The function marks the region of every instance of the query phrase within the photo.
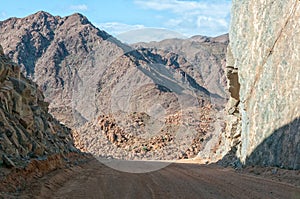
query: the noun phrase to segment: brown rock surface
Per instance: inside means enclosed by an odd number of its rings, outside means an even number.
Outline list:
[[[201,113],[199,119],[193,118],[193,115],[185,116],[183,112],[179,112],[173,115],[168,115],[163,124],[156,133],[150,134],[147,125],[151,117],[145,113],[135,113],[122,118],[122,121],[112,116],[99,116],[95,123],[90,122],[78,129],[81,133],[74,131],[75,145],[83,151],[88,151],[96,156],[105,157],[112,157],[120,159],[131,160],[141,159],[146,160],[171,160],[195,157],[203,148],[205,144],[211,137],[214,130],[210,124],[214,121],[213,120],[210,106],[196,109]],[[189,134],[189,129],[186,129],[187,133],[180,130],[183,116],[190,121],[188,125],[193,127],[195,131]],[[137,128],[133,127],[134,123],[138,126]]]
[[[45,158],[50,155],[63,153],[76,152],[77,150],[73,145],[73,140],[69,129],[61,124],[48,113],[48,103],[44,102],[44,97],[42,93],[32,81],[27,79],[21,74],[19,66],[12,62],[9,58],[4,55],[1,46],[0,57],[0,171],[5,171],[1,168],[6,167],[10,168],[15,167],[23,167],[33,158]]]

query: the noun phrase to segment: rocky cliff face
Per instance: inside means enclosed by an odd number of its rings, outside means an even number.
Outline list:
[[[76,152],[77,150],[73,145],[73,139],[69,129],[61,124],[48,113],[48,103],[44,101],[44,96],[35,83],[25,78],[21,73],[20,67],[13,63],[9,58],[4,55],[2,47],[0,45],[0,166],[12,167],[19,166],[23,166],[27,164],[31,158],[42,158],[56,154],[72,152]]]
[[[300,28],[299,16],[300,10],[300,2],[292,0],[283,1],[283,0],[276,1],[262,0],[264,1],[234,0],[232,10],[232,17],[230,33],[230,48],[228,55],[227,67],[231,94],[230,104],[228,106],[229,119],[227,133],[224,138],[227,150],[234,146],[237,155],[243,163],[251,164],[278,166],[286,168],[300,169],[300,124],[299,120],[300,114],[300,74],[299,59],[300,48],[298,44],[300,40],[299,28]]]

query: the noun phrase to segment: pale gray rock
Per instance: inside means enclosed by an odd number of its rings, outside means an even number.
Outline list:
[[[299,121],[300,113],[300,67],[299,63],[300,46],[298,45],[300,40],[300,35],[298,31],[300,27],[300,1],[286,0],[273,1],[265,0],[260,1],[240,0],[233,0],[232,9],[230,35],[230,45],[234,62],[233,68],[238,70],[238,80],[240,84],[239,97],[240,102],[238,106],[239,112],[237,116],[231,116],[232,120],[228,122],[228,126],[226,135],[233,135],[233,137],[227,136],[224,146],[228,151],[231,147],[237,148],[236,155],[244,164],[270,166],[277,166],[285,168],[300,169],[300,125]],[[241,136],[237,142],[237,136]],[[232,124],[237,122],[237,126]]]

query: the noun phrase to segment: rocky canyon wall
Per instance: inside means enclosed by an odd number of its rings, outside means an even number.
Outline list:
[[[0,44],[0,173],[3,177],[3,167],[24,167],[33,159],[43,160],[52,155],[65,154],[78,151],[73,144],[73,140],[70,129],[64,126],[51,115],[48,112],[48,103],[44,101],[44,97],[37,85],[30,80],[26,79],[21,73],[20,67],[14,63],[4,54],[2,46]]]
[[[234,148],[236,155],[242,163],[250,165],[275,166],[294,169],[300,169],[300,76],[300,2],[297,0],[277,0],[279,1],[267,0],[253,1],[247,0],[233,0],[232,5],[232,9],[230,35],[230,41],[227,59],[227,76],[229,80],[229,89],[231,93],[231,98],[227,108],[228,118],[227,131],[223,140],[226,140],[224,145],[227,150]]]

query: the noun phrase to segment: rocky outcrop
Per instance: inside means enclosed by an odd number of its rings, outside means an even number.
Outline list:
[[[2,47],[0,47],[0,171],[2,166],[11,168],[12,167],[22,167],[29,163],[32,158],[43,159],[48,156],[56,154],[65,154],[78,151],[73,145],[73,139],[69,129],[61,124],[48,113],[48,103],[44,101],[44,97],[37,85],[23,76],[19,67],[4,55]]]
[[[228,65],[228,74],[230,85],[231,99],[228,109],[228,113],[231,118],[229,123],[224,146],[225,149],[235,148],[236,156],[240,159],[242,163],[250,165],[277,166],[285,168],[300,169],[300,125],[299,121],[300,113],[300,87],[299,46],[300,36],[298,32],[300,25],[299,19],[300,7],[299,1],[290,0],[286,1],[271,1],[267,0],[259,1],[251,1],[247,0],[237,1],[233,1],[231,26],[230,33],[230,50],[228,54],[228,59],[231,60]],[[240,88],[236,80],[237,75]]]
[[[134,160],[138,159],[149,160],[170,160],[188,158],[193,158],[202,150],[214,130],[210,125],[214,119],[212,114],[211,105],[197,109],[201,114],[200,118],[193,118],[193,114],[185,117],[181,111],[177,113],[164,118],[163,125],[159,126],[161,129],[150,129],[154,132],[149,133],[149,123],[153,122],[151,116],[145,113],[134,113],[122,118],[116,118],[113,116],[99,116],[96,121],[87,123],[76,131],[74,133],[75,145],[83,151],[87,151],[95,155],[102,157],[112,157],[120,159]],[[188,125],[193,125],[197,131],[193,134],[188,132],[179,132],[182,127],[181,123],[184,117],[188,120],[194,121]],[[183,129],[188,131],[191,129]]]

